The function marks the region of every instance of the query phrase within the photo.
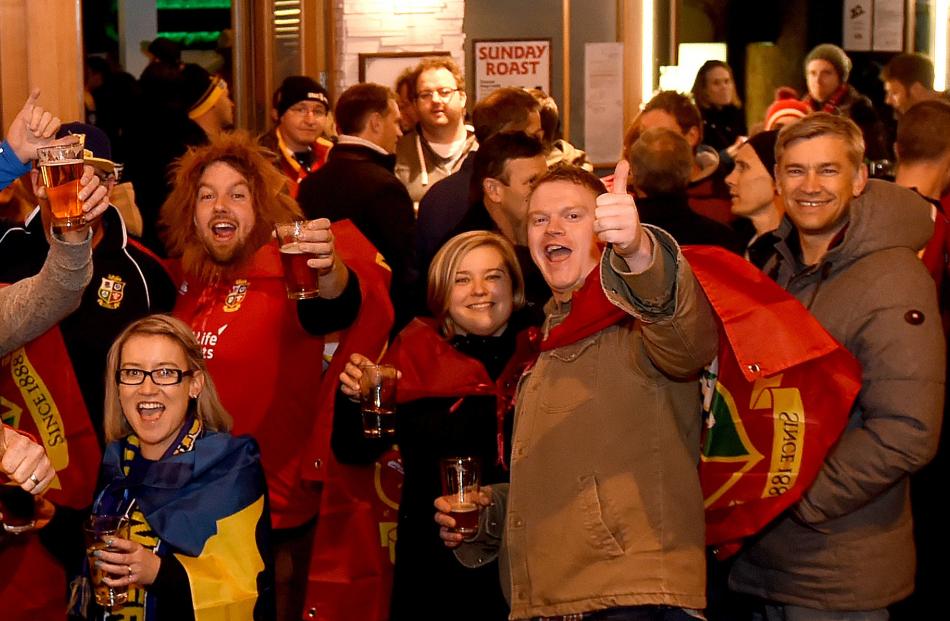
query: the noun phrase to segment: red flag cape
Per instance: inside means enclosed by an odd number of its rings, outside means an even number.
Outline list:
[[[101,451],[93,429],[59,328],[55,326],[35,339],[0,359],[0,418],[3,423],[30,434],[42,444],[56,472],[56,477],[45,495],[47,499],[59,505],[80,509],[91,504],[101,457]]]
[[[323,490],[312,554],[305,610],[307,617],[324,621],[382,621],[388,618],[398,505],[402,481],[402,466],[397,450],[390,450],[370,466],[348,466],[335,461],[330,448],[334,399],[339,386],[339,375],[351,353],[359,353],[376,360],[384,351],[395,315],[389,295],[391,271],[379,253],[350,221],[340,221],[332,225],[337,251],[344,262],[359,278],[362,300],[358,316],[344,333],[318,391],[318,411],[307,459],[303,460],[303,479],[323,482]]]
[[[0,359],[0,417],[2,423],[29,434],[43,445],[56,472],[56,477],[44,497],[58,505],[79,509],[91,505],[101,457],[100,448],[93,429],[59,328],[55,327]],[[27,621],[62,618],[66,607],[66,582],[64,569],[45,549],[35,534],[12,536],[0,546],[0,600],[4,607],[2,618],[12,621]]]
[[[720,341],[718,378],[710,409],[710,418],[703,441],[700,477],[706,511],[707,543],[718,546],[717,554],[722,558],[737,551],[742,539],[754,534],[799,500],[818,474],[825,457],[846,426],[852,404],[861,387],[861,369],[856,359],[822,327],[803,305],[748,262],[719,248],[686,246],[682,249],[714,310],[720,325]]]
[[[533,326],[517,335],[515,352],[496,381],[492,381],[483,365],[455,349],[438,331],[433,320],[416,318],[396,338],[384,359],[402,372],[397,393],[397,402],[404,403],[431,397],[460,397],[482,395],[496,396],[497,444],[498,463],[505,468],[504,425],[505,415],[513,404],[518,378],[534,363],[538,352],[539,330]],[[461,399],[453,407],[453,411],[461,404]]]

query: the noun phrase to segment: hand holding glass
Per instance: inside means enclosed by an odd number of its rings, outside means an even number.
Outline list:
[[[362,374],[360,380],[360,397],[364,436],[378,438],[387,435],[391,436],[395,434],[395,412],[397,381],[397,369],[391,365],[364,364],[359,368]]]
[[[128,589],[110,587],[103,582],[104,573],[102,569],[97,566],[95,552],[99,550],[115,551],[107,546],[107,541],[115,537],[129,539],[129,523],[127,517],[120,515],[91,515],[84,525],[84,532],[86,544],[86,553],[89,564],[91,580],[97,604],[108,608],[112,608],[124,604],[128,597]]]
[[[62,232],[78,229],[86,225],[83,210],[83,202],[79,199],[80,186],[84,165],[84,146],[82,138],[69,143],[38,148],[37,155],[43,182],[46,189],[52,215],[52,226],[55,231]]]
[[[449,514],[456,522],[455,531],[467,537],[474,536],[478,530],[480,506],[478,499],[480,476],[480,463],[477,457],[452,457],[441,460],[441,468],[443,492],[451,507]]]
[[[313,255],[303,251],[300,246],[300,237],[305,221],[293,221],[274,224],[275,231],[279,247],[288,298],[295,300],[315,298],[319,296],[318,272],[306,263]]]

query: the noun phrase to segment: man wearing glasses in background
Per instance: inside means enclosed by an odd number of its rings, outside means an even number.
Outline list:
[[[289,180],[289,189],[292,196],[296,198],[300,182],[323,165],[333,144],[324,136],[330,107],[328,93],[319,83],[306,76],[288,76],[274,94],[272,114],[277,124],[259,139],[260,144],[275,153],[274,163]]]
[[[414,91],[412,96],[419,119],[414,130],[402,137],[397,146],[397,160],[395,173],[406,186],[414,203],[418,203],[427,190],[437,181],[456,171],[468,153],[477,146],[473,130],[464,124],[466,97],[464,80],[457,65],[448,57],[431,57],[423,59],[415,69]]]

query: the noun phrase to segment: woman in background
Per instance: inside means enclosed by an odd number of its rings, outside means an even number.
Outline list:
[[[747,135],[746,122],[741,102],[737,95],[732,70],[725,62],[717,60],[709,60],[702,65],[697,74],[692,89],[693,98],[703,117],[703,143],[712,147],[718,151],[722,151],[734,146],[739,139]]]

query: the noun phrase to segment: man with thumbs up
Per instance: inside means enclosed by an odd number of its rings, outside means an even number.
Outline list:
[[[506,524],[501,547],[502,585],[510,590],[511,619],[535,618],[685,621],[698,616],[705,603],[704,527],[703,504],[696,467],[699,458],[700,408],[697,374],[716,352],[718,338],[710,307],[675,241],[663,230],[640,224],[636,206],[624,188],[630,165],[623,161],[616,167],[614,192],[604,194],[602,182],[585,170],[569,166],[554,167],[537,181],[528,202],[527,237],[531,253],[552,291],[538,360],[521,381],[512,444],[510,488],[493,488],[496,504],[483,510],[482,531],[490,535],[494,522]],[[466,566],[487,560],[485,541],[463,544],[456,553]],[[450,517],[440,512],[436,517],[448,546],[461,543]],[[505,504],[505,515],[494,515]]]

